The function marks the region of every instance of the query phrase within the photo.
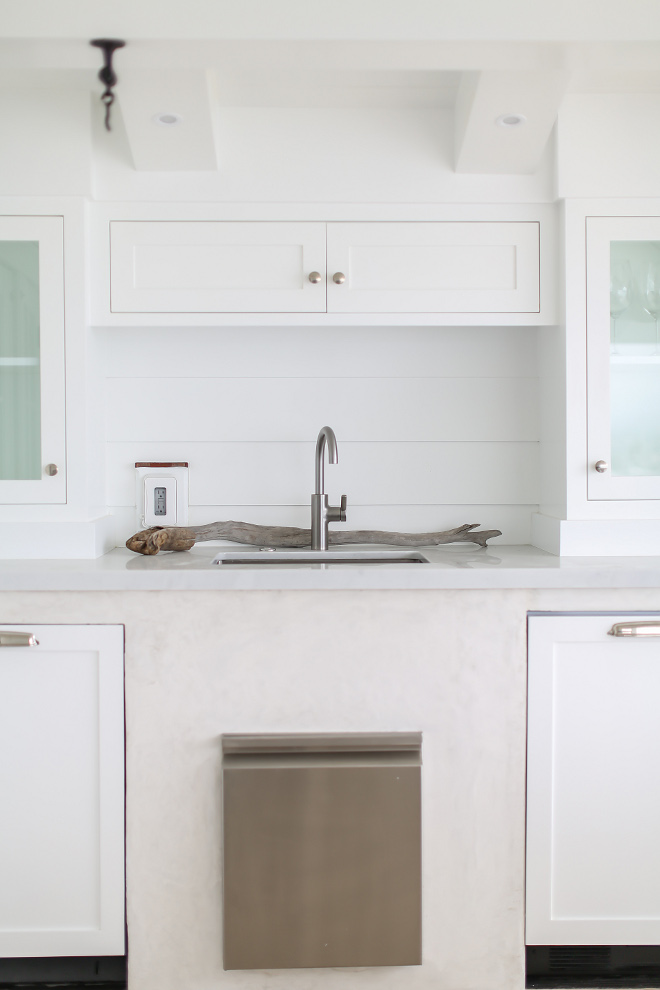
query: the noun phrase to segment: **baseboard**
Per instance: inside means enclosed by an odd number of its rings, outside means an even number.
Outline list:
[[[538,513],[532,513],[531,520],[531,545],[558,556],[560,552],[560,539],[561,535],[560,528],[562,520],[561,520]]]
[[[106,515],[93,520],[81,521],[14,521],[0,522],[0,556],[4,559],[93,559],[101,556],[115,546],[115,524],[112,516]]]
[[[537,513],[532,515],[532,545],[557,555],[602,557],[619,556],[660,556],[660,519],[606,520],[563,520]]]
[[[36,958],[28,957],[0,959],[0,987],[17,988],[25,990],[26,986],[37,988],[42,987],[102,987],[108,990],[121,990],[126,987],[126,956],[86,957],[64,957]]]

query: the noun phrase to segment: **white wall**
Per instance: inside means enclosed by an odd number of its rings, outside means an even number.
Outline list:
[[[110,135],[103,128],[99,109],[93,114],[94,144],[93,189],[96,200],[322,203],[488,203],[551,202],[554,198],[554,147],[550,144],[537,171],[529,175],[457,174],[454,170],[454,148],[453,111],[440,108],[283,108],[225,107],[216,111],[215,122],[219,161],[218,171],[180,172],[136,172],[120,114],[116,115]],[[145,129],[157,126],[145,119]]]
[[[564,198],[611,197],[657,197],[660,193],[660,130],[656,124],[660,115],[660,93],[574,93],[565,98],[558,117],[557,138],[557,168],[558,196]]]
[[[125,540],[136,527],[134,465],[137,460],[190,462],[191,523],[236,518],[268,523],[309,526],[309,499],[314,483],[314,445],[319,427],[331,424],[338,437],[340,462],[326,470],[326,487],[333,500],[349,495],[348,527],[427,531],[472,522],[503,530],[503,543],[529,542],[529,518],[538,500],[538,454],[536,329],[527,328],[360,328],[131,329],[95,331],[105,377],[108,499],[119,520],[118,540]]]
[[[44,87],[40,89],[32,89],[0,86],[0,126],[3,137],[3,151],[0,157],[0,193],[4,196],[80,196],[89,195],[91,188],[91,158],[89,97],[87,92],[79,89],[59,87]]]

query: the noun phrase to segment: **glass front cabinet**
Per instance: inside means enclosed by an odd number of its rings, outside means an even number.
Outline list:
[[[588,427],[588,498],[593,499],[660,499],[660,217],[588,217],[587,222],[587,405]]]
[[[66,501],[65,441],[64,318],[63,260],[63,221],[61,217],[0,216],[0,503],[62,503]]]

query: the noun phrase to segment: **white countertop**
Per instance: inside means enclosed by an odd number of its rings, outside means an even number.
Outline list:
[[[581,588],[660,588],[660,557],[558,557],[533,547],[494,545],[485,549],[464,545],[421,550],[430,559],[428,564],[309,565],[227,566],[212,565],[211,560],[220,550],[250,549],[232,544],[222,546],[205,544],[183,553],[164,552],[152,557],[138,555],[124,548],[118,548],[97,559],[32,560],[18,559],[0,559],[0,590],[9,591],[235,590],[454,589]]]

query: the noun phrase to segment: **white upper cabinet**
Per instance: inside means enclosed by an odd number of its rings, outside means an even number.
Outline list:
[[[539,224],[532,222],[406,222],[384,223],[328,223],[328,311],[348,313],[389,313],[539,313]]]
[[[595,500],[660,499],[660,217],[588,217],[587,222],[587,409],[588,431],[588,497]]]
[[[216,324],[304,322],[321,325],[360,323],[479,324],[552,322],[550,292],[546,292],[545,313],[541,309],[540,247],[541,235],[539,220],[486,221],[290,222],[204,220],[104,219],[101,215],[96,228],[96,284],[92,296],[92,322],[110,325]],[[108,250],[108,224],[110,229],[109,284],[99,271]],[[545,288],[553,282],[551,267],[545,279]]]
[[[660,694],[660,615],[597,615],[571,616],[532,616],[529,620],[526,943],[534,945],[647,945],[660,943],[660,800],[657,781],[660,775],[660,720],[657,713]],[[608,636],[615,623],[652,622],[653,636]]]
[[[111,222],[111,308],[113,313],[307,312],[320,313],[326,310],[325,275],[325,225],[321,223],[201,222],[120,222]],[[319,272],[319,279],[310,281],[309,275]]]
[[[61,503],[66,501],[64,335],[63,230],[62,217],[2,216],[0,224],[0,503]]]

